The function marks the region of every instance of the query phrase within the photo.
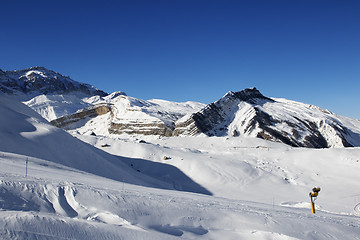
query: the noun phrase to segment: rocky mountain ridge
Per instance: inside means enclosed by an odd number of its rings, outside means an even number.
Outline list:
[[[360,145],[360,125],[359,123],[354,131],[347,127],[342,121],[342,117],[336,115],[326,110],[310,105],[284,99],[267,98],[260,93],[255,87],[238,92],[229,92],[222,98],[215,102],[208,105],[200,111],[192,115],[177,122],[175,127],[176,135],[195,135],[201,133],[211,136],[238,136],[240,135],[251,136],[273,141],[282,142],[291,146],[296,147],[324,148],[331,147],[351,147]]]
[[[93,105],[73,113],[51,121],[53,125],[69,130],[76,130],[83,133],[92,132],[103,135],[112,134],[127,134],[131,135],[135,134],[148,135],[171,136],[175,126],[175,122],[186,115],[200,110],[205,105],[200,103],[192,102],[179,103],[162,100],[143,100],[116,93],[103,97],[96,96],[83,100]]]
[[[212,136],[227,136],[231,137],[244,136],[255,137],[267,140],[284,143],[294,147],[322,148],[337,147],[347,147],[360,146],[360,122],[333,114],[329,111],[310,105],[284,99],[270,98],[263,96],[255,87],[238,92],[229,92],[219,100],[206,106],[200,105],[192,108],[192,114],[189,108],[181,113],[165,105],[161,106],[152,102],[121,95],[110,99],[106,97],[91,109],[85,109],[79,112],[51,122],[55,125],[70,130],[80,131],[80,133],[93,132],[99,133],[99,129],[102,129],[101,135],[114,134],[174,136],[195,136],[201,134]],[[106,111],[97,111],[96,109],[102,109],[106,107]],[[106,106],[100,105],[107,102]]]
[[[0,69],[0,91],[1,91],[7,94],[18,95],[28,95],[32,97],[43,94],[67,94],[75,92],[81,93],[89,96],[96,95],[105,96],[108,94],[103,91],[99,90],[92,86],[88,84],[80,83],[73,80],[70,77],[61,75],[62,74],[47,69],[43,67],[32,67],[27,69],[11,71],[4,71]]]
[[[229,92],[217,101],[207,105],[195,102],[178,103],[162,100],[143,100],[128,96],[123,92],[115,92],[109,95],[87,84],[79,83],[67,77],[53,71],[40,67],[29,68],[29,69],[14,71],[0,71],[0,90],[6,94],[12,96],[25,95],[28,99],[25,103],[55,125],[71,132],[73,131],[83,134],[90,132],[102,135],[126,134],[131,135],[184,136],[195,136],[202,134],[209,136],[227,136],[231,137],[244,136],[254,137],[287,144],[294,147],[324,148],[333,147],[355,147],[360,146],[360,121],[340,116],[323,109],[311,105],[279,98],[270,98],[263,95],[254,87],[237,92]]]

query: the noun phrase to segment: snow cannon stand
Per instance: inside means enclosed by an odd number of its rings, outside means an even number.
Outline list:
[[[315,213],[315,204],[314,202],[317,198],[318,194],[320,190],[320,188],[319,187],[315,187],[311,190],[313,191],[309,193],[309,194],[311,201],[311,207],[312,213]]]

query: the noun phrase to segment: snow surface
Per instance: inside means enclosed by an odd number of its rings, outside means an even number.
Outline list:
[[[128,96],[120,95],[115,95],[111,94],[105,97],[94,103],[110,103],[114,105],[115,110],[113,122],[118,123],[139,122],[139,121],[148,123],[155,122],[164,122],[168,127],[179,118],[188,113],[192,113],[198,111],[206,105],[201,103],[195,102],[190,102],[180,103],[163,100],[157,100],[155,99],[147,101]]]
[[[27,72],[26,72],[24,76],[29,77],[33,74],[38,75],[39,75],[44,78],[48,78],[47,74],[46,76],[45,73],[42,71],[35,70],[31,70]]]
[[[81,96],[72,94],[66,95],[46,95],[42,94],[37,96],[33,98],[28,101],[24,102],[26,105],[30,107],[37,112],[43,117],[50,122],[51,121],[66,115],[74,113],[81,109],[91,106],[91,105],[83,100]]]
[[[288,121],[292,121],[296,123],[292,116],[296,116],[301,119],[307,119],[308,121],[316,123],[319,127],[320,131],[327,141],[331,147],[342,147],[342,142],[340,138],[331,125],[335,122],[337,122],[346,127],[350,130],[350,136],[344,135],[347,141],[354,146],[360,146],[360,121],[356,119],[353,119],[334,114],[328,110],[319,108],[319,107],[294,101],[281,98],[272,98],[276,101],[273,104],[265,103],[263,107],[267,112],[272,114],[272,117],[279,119],[287,119]],[[281,128],[278,124],[277,128],[282,130],[286,132],[290,132],[292,130],[290,129]]]
[[[149,136],[103,136],[79,135],[73,132],[75,138],[62,130],[49,125],[45,119],[23,104],[0,95],[0,163],[0,239],[225,239],[360,239],[360,225],[359,212],[360,194],[359,190],[360,148],[307,149],[303,148],[292,148],[286,145],[247,137],[230,138],[224,137],[175,137],[169,138]],[[317,214],[311,214],[308,194],[314,186],[322,187],[316,202]],[[26,160],[28,168],[26,177]]]

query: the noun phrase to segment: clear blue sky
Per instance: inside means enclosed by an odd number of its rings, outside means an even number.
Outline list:
[[[250,87],[256,87],[267,97],[280,97],[320,106],[342,115],[360,119],[360,1],[356,0],[255,0],[243,1],[181,0],[75,1],[30,1],[2,0],[0,6],[0,47],[0,68],[4,70],[24,69],[33,66],[43,66],[72,78],[77,81],[89,83],[107,92],[124,91],[131,96],[143,99],[157,98],[175,101],[195,101],[210,103],[220,98],[228,91],[238,91]]]

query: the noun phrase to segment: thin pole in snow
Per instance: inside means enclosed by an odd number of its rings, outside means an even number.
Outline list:
[[[28,166],[28,156],[26,159],[26,176],[27,178]]]
[[[274,208],[274,201],[275,203],[274,196],[272,200],[273,210]]]

